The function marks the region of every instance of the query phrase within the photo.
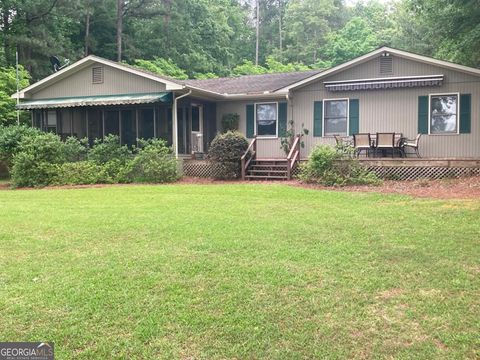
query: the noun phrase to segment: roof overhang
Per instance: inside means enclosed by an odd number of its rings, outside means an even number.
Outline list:
[[[129,66],[126,66],[120,63],[92,55],[90,55],[40,80],[20,91],[10,96],[14,98],[24,99],[29,98],[29,93],[45,88],[95,63],[106,65],[154,81],[165,85],[167,91],[180,90],[184,89],[185,86],[165,78],[136,69]]]
[[[381,47],[381,48],[329,69],[283,88],[282,90],[290,91],[307,85],[315,81],[323,79],[347,69],[370,60],[382,54],[386,53],[400,57],[420,62],[458,71],[472,75],[480,76],[480,69],[478,69],[449,62],[428,57],[388,47]]]
[[[397,77],[370,79],[364,79],[340,81],[328,81],[324,82],[325,88],[329,91],[335,92],[336,91],[346,91],[369,90],[384,89],[407,88],[420,87],[439,86],[443,84],[444,75],[431,75],[427,76],[419,76]]]
[[[70,97],[62,98],[38,99],[40,100],[25,101],[17,105],[18,110],[19,109],[31,110],[36,109],[65,108],[91,106],[106,106],[119,105],[142,104],[161,102],[166,103],[172,103],[172,92],[162,92],[160,93],[128,94],[101,96]]]

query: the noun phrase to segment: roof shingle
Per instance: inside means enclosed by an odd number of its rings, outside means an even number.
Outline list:
[[[213,79],[176,81],[186,85],[201,89],[202,90],[214,92],[221,94],[261,94],[267,92],[273,92],[287,86],[312,76],[321,72],[320,70],[308,70],[310,71],[305,71],[281,73],[274,73],[255,75],[247,75],[236,77],[219,78]]]

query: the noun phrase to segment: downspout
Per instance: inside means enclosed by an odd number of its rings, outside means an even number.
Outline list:
[[[172,111],[173,117],[173,127],[172,131],[174,132],[173,136],[174,142],[175,154],[175,158],[178,159],[178,154],[179,156],[178,149],[178,127],[177,106],[177,101],[182,98],[189,96],[192,92],[192,90],[188,90],[188,92],[176,98],[174,92],[173,94],[174,98],[173,103],[173,107]]]

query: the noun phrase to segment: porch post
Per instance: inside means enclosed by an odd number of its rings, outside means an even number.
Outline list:
[[[175,93],[172,93],[172,133],[173,131],[172,138],[172,145],[174,149],[175,153],[175,158],[179,159],[178,158],[179,153],[178,148],[178,132],[177,130],[178,126],[177,105],[177,100],[175,97]]]

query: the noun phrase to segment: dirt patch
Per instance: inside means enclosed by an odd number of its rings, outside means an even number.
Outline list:
[[[398,288],[394,288],[392,289],[386,290],[379,293],[378,298],[385,300],[389,300],[390,299],[395,298],[403,294],[403,290]]]
[[[382,185],[376,186],[349,186],[341,188],[332,188],[340,191],[359,192],[391,193],[409,195],[416,197],[446,199],[480,199],[480,177],[469,177],[454,179],[428,180],[402,181],[384,181]],[[288,182],[294,186],[298,186],[315,189],[333,189],[330,187],[308,184],[304,184],[299,182]]]

